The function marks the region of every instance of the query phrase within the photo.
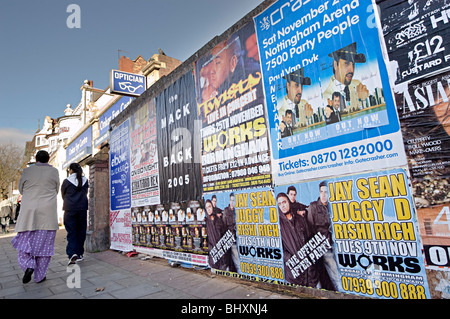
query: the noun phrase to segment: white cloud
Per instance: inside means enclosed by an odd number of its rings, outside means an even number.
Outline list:
[[[0,144],[8,144],[10,143],[25,147],[25,142],[27,141],[31,141],[31,138],[32,140],[34,134],[21,131],[17,129],[13,128],[0,128]]]

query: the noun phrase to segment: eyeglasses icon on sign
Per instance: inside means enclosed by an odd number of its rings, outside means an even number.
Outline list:
[[[136,86],[138,87],[133,87],[131,84],[131,82],[119,82],[118,84],[120,88],[120,89],[128,91],[129,93],[133,93],[141,87],[143,87],[142,85]]]

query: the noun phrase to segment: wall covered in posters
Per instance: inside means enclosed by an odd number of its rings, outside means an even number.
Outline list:
[[[308,287],[383,299],[449,298],[450,216],[448,193],[448,135],[449,71],[438,67],[394,79],[392,61],[398,59],[400,70],[412,51],[417,65],[446,57],[438,55],[427,61],[417,57],[421,41],[431,46],[442,37],[441,49],[445,47],[446,29],[433,29],[427,40],[415,36],[410,27],[415,23],[428,28],[426,23],[446,25],[446,18],[436,8],[447,10],[446,0],[423,3],[418,1],[379,1],[379,14],[374,9],[375,0],[317,1],[280,1],[262,5],[264,10],[201,51],[178,75],[154,91],[145,93],[130,105],[127,114],[113,120],[110,143],[110,158],[128,158],[128,176],[115,176],[111,161],[111,180],[118,185],[128,185],[129,193],[118,187],[119,193],[128,194],[122,201],[111,197],[111,228],[116,239],[114,245],[154,255],[187,265],[207,266],[219,274],[284,285]],[[416,16],[395,15],[395,6]],[[392,37],[397,29],[402,36]]]

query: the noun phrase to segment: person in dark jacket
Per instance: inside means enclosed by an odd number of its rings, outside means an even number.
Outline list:
[[[209,253],[208,258],[210,267],[215,269],[226,270],[228,266],[228,255],[224,253],[221,257],[217,254],[213,255],[211,251],[216,248],[217,244],[226,232],[225,226],[222,218],[215,214],[213,204],[211,200],[207,199],[205,202],[206,217],[206,221],[207,235]],[[220,215],[222,212],[220,210]]]
[[[307,217],[307,222],[310,230],[314,233],[320,232],[328,241],[331,247],[333,243],[332,234],[332,226],[328,200],[329,198],[327,182],[323,181],[319,184],[319,196],[318,200],[310,203],[309,209]],[[321,276],[322,287],[329,290],[342,291],[337,263],[334,256],[334,249],[330,248],[319,261],[319,268],[325,268],[327,276]]]
[[[72,163],[69,167],[69,177],[64,180],[61,188],[61,192],[64,203],[63,202],[64,218],[64,225],[67,232],[67,243],[66,252],[69,258],[69,265],[82,260],[84,251],[84,242],[86,237],[87,223],[88,198],[87,195],[89,186],[87,178],[83,176],[82,167],[77,163]]]
[[[307,255],[302,253],[302,249],[310,239],[311,235],[305,219],[292,210],[290,199],[284,192],[277,195],[277,200],[280,223],[281,238],[282,242],[285,279],[288,283],[296,284],[307,287],[320,288],[320,284],[318,274],[315,265],[309,261]],[[305,256],[303,260],[299,260],[301,256]]]

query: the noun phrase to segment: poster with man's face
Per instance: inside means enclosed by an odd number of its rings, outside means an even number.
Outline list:
[[[389,158],[395,157],[396,163],[406,163],[397,115],[380,43],[372,0],[344,1],[311,1],[297,5],[289,1],[278,1],[254,18],[259,47],[270,130],[273,176],[275,184],[285,184],[295,180],[302,180],[314,177],[318,178],[333,175],[337,169],[343,174],[367,170],[368,167],[382,169],[391,166]]]
[[[222,41],[195,62],[195,75],[198,113],[201,121],[201,158],[204,193],[267,185],[271,184],[269,141],[269,129],[266,117],[263,83],[255,32],[253,23],[249,23]]]

